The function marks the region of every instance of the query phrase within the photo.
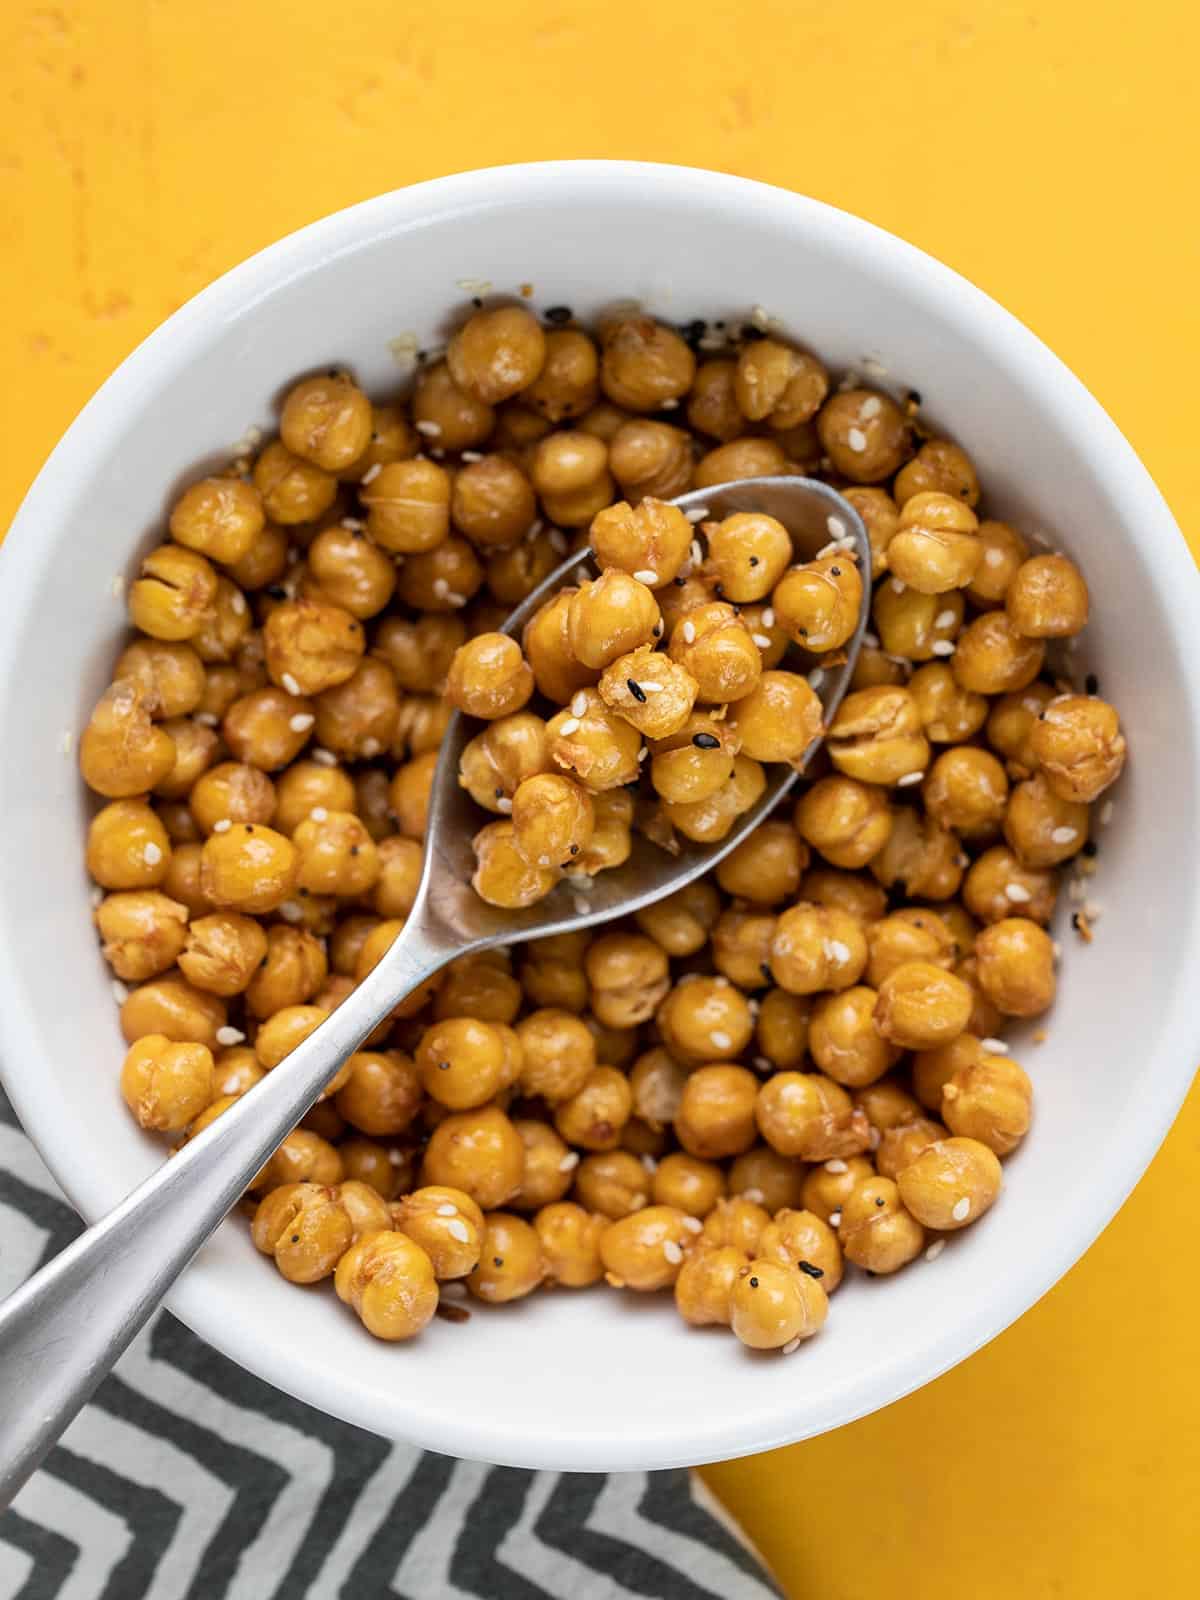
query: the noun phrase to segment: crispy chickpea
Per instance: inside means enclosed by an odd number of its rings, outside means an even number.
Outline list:
[[[1029,547],[1024,538],[1008,524],[993,520],[985,520],[979,526],[978,535],[982,549],[981,561],[966,592],[973,603],[983,610],[1003,605],[1010,585],[1019,567],[1029,558]]]
[[[955,498],[972,509],[980,499],[980,487],[973,463],[962,448],[948,440],[935,438],[926,441],[911,460],[898,472],[894,486],[896,502],[902,506],[919,494],[935,492]]]
[[[149,553],[141,562],[140,575],[129,590],[129,616],[133,625],[152,637],[167,641],[183,641],[194,638],[204,627],[209,613],[217,598],[218,578],[210,563],[196,552],[174,544],[164,544]]]
[[[964,1031],[969,1021],[972,1007],[971,991],[961,978],[928,961],[907,961],[893,970],[880,984],[875,1009],[876,1026],[884,1038],[903,1049],[924,1050],[948,1043]]]
[[[170,773],[155,786],[155,794],[162,798],[181,801],[187,796],[197,779],[207,770],[220,748],[220,739],[213,729],[188,718],[174,718],[163,721],[162,728],[171,738],[175,752],[175,760]]]
[[[447,1018],[426,1029],[416,1053],[416,1066],[426,1093],[450,1110],[461,1111],[484,1105],[516,1080],[524,1057],[518,1036],[509,1027],[465,1017]]]
[[[345,1080],[337,1090],[336,1110],[353,1126],[373,1138],[400,1134],[412,1125],[420,1107],[423,1077],[420,1066],[402,1052],[362,1050],[349,1057]]]
[[[636,778],[640,770],[638,758],[641,747],[641,736],[631,723],[607,706],[597,689],[584,688],[577,691],[570,704],[546,725],[550,756],[555,765],[572,774],[594,793],[623,786]]]
[[[1086,804],[1063,798],[1053,789],[1045,773],[1039,772],[1013,788],[1004,821],[1004,837],[1019,859],[1028,866],[1035,868],[1053,867],[1079,854],[1089,836],[1089,813]]]
[[[975,947],[979,981],[985,993],[1005,1016],[1027,1017],[1039,1015],[1053,1003],[1056,989],[1055,961],[1053,941],[1044,929],[1025,916],[1009,916],[980,931]]]
[[[381,840],[378,845],[379,875],[371,895],[372,908],[385,919],[406,918],[414,904],[422,870],[423,852],[417,842],[394,835]]]
[[[569,418],[581,416],[595,403],[599,389],[599,356],[595,345],[587,334],[577,329],[553,329],[544,335],[544,360],[539,376],[524,390],[523,401],[551,423],[556,424]]]
[[[1001,1166],[996,1156],[987,1146],[972,1138],[954,1137],[931,1144],[901,1174],[897,1181],[901,1200],[914,1217],[925,1226],[942,1231],[956,1230],[981,1217],[996,1200],[1002,1181]]]
[[[791,535],[777,519],[764,513],[735,513],[718,522],[707,523],[704,528],[708,546],[705,570],[714,579],[725,599],[735,603],[763,601],[780,582],[793,559]]]
[[[342,469],[339,475],[342,480],[360,484],[372,468],[410,457],[418,452],[422,438],[411,425],[405,410],[401,405],[386,404],[372,407],[372,429],[370,439],[365,449],[350,466]],[[427,377],[429,369],[422,371],[422,378]]]
[[[139,982],[156,976],[170,968],[183,948],[187,937],[188,908],[158,891],[119,892],[107,895],[96,910],[94,919],[102,941],[102,952],[117,977],[128,982]]]
[[[770,980],[764,974],[775,928],[775,917],[767,910],[735,904],[724,910],[713,929],[711,941],[711,959],[718,972],[746,991],[761,988]]]
[[[696,488],[712,488],[724,483],[755,477],[782,475],[794,470],[783,447],[774,439],[747,436],[733,439],[709,451],[695,466],[692,485]]]
[[[806,995],[825,990],[840,990],[856,984],[866,967],[867,947],[864,929],[854,916],[845,911],[802,901],[780,914],[772,942],[769,963],[775,983],[794,994]]]
[[[761,1205],[745,1197],[735,1196],[720,1200],[704,1221],[699,1239],[699,1248],[733,1247],[746,1256],[757,1255],[763,1232],[771,1220],[769,1213]]]
[[[290,1132],[249,1185],[248,1189],[269,1191],[287,1183],[308,1182],[332,1186],[341,1182],[345,1174],[340,1152],[323,1137],[312,1131],[301,1127]],[[226,1108],[217,1100],[203,1116],[218,1114],[217,1107]],[[194,1123],[188,1138],[194,1137],[199,1130]]]
[[[193,647],[187,642],[150,639],[137,639],[125,648],[118,659],[113,672],[114,684],[129,681],[140,687],[143,692],[142,706],[149,715],[158,719],[174,720],[188,715],[200,706],[205,690],[205,667]]]
[[[918,1115],[884,1131],[875,1152],[875,1161],[880,1175],[893,1180],[929,1145],[947,1136],[947,1129],[940,1123]]]
[[[455,1187],[432,1185],[416,1189],[391,1206],[391,1226],[420,1246],[432,1263],[435,1276],[442,1281],[465,1277],[478,1263],[483,1245],[486,1224],[482,1210],[470,1195]]]
[[[272,686],[257,689],[235,700],[226,713],[222,726],[222,736],[232,755],[239,761],[266,771],[279,771],[293,761],[309,740],[315,720],[310,700],[296,698],[284,690]]]
[[[952,645],[962,626],[965,605],[958,590],[942,594],[924,594],[894,578],[876,587],[872,609],[872,617],[885,652],[894,657],[903,657],[911,661],[929,661]]]
[[[530,777],[551,770],[546,724],[533,713],[522,712],[495,721],[465,746],[460,765],[460,783],[484,809],[495,811],[508,808],[503,802],[513,802],[518,788]]]
[[[794,897],[798,890],[801,876],[808,862],[808,853],[796,830],[781,820],[767,820],[759,825],[748,838],[718,865],[716,872],[717,881],[727,894],[760,905],[773,905]]]
[[[731,1164],[726,1178],[730,1195],[740,1196],[764,1206],[772,1214],[784,1208],[801,1205],[801,1195],[805,1170],[802,1164],[783,1156],[764,1144],[759,1144],[736,1157]]]
[[[682,1263],[674,1286],[675,1304],[684,1321],[692,1326],[729,1325],[731,1314],[731,1296],[738,1273],[748,1260],[746,1253],[730,1245],[712,1246],[705,1243],[694,1249]]]
[[[746,998],[724,977],[698,975],[678,983],[666,995],[658,1009],[656,1020],[664,1044],[677,1059],[686,1064],[711,1063],[736,1059],[745,1049],[753,1034],[754,1021]]]
[[[567,621],[568,644],[576,659],[588,668],[600,669],[643,644],[649,645],[660,620],[659,608],[647,584],[615,568],[607,570],[596,580],[583,583],[571,596]]]
[[[926,907],[904,907],[872,924],[866,932],[868,948],[867,981],[875,990],[901,965],[916,960],[951,970],[956,957],[956,944],[949,928],[940,915]]]
[[[493,1105],[446,1116],[434,1129],[425,1153],[422,1171],[422,1183],[444,1184],[463,1190],[486,1211],[510,1201],[520,1191],[525,1159],[525,1144],[507,1116]]]
[[[515,463],[500,455],[487,455],[483,460],[470,462],[455,475],[451,499],[451,519],[456,529],[480,548],[503,548],[511,545],[523,536],[534,522],[537,511],[536,499],[530,481]]]
[[[541,774],[525,779],[514,794],[512,804],[513,839],[518,852],[529,862],[543,868],[565,864],[591,842],[595,821],[595,809],[590,794],[573,780],[557,774]]]
[[[842,1159],[834,1158],[824,1161],[806,1173],[802,1187],[802,1206],[835,1229],[840,1223],[842,1209],[849,1197],[860,1184],[875,1176],[874,1165],[869,1156],[858,1154]]]
[[[741,743],[742,753],[753,760],[797,764],[822,729],[823,705],[805,677],[797,673],[776,670],[762,673],[756,685],[735,703],[729,719]]]
[[[676,1136],[690,1155],[710,1161],[739,1154],[752,1146],[756,1137],[754,1117],[758,1083],[753,1074],[744,1068],[723,1063],[698,1067],[685,1081],[675,1124]]]
[[[621,426],[630,419],[630,412],[602,398],[580,418],[578,429],[608,444]]]
[[[369,1183],[348,1178],[337,1187],[338,1200],[349,1215],[354,1241],[371,1233],[389,1230],[391,1223],[389,1208],[378,1190]]]
[[[170,855],[167,873],[161,884],[162,893],[186,907],[190,915],[202,915],[213,908],[201,885],[202,845],[192,842],[176,845]]]
[[[895,578],[921,594],[940,595],[969,585],[983,556],[978,536],[978,520],[967,504],[952,495],[935,492],[916,493],[901,505],[898,527],[888,546],[888,565]]]
[[[309,816],[296,827],[293,836],[296,858],[296,885],[310,894],[356,896],[366,894],[377,882],[380,871],[378,849],[361,820],[352,812],[325,812],[324,816]]]
[[[260,494],[266,516],[273,522],[287,526],[310,522],[322,516],[333,505],[338,489],[336,477],[295,454],[279,439],[267,444],[256,459],[253,470],[253,484]]]
[[[203,1044],[173,1040],[160,1033],[149,1033],[137,1039],[127,1053],[121,1075],[121,1093],[141,1128],[164,1132],[175,1132],[184,1129],[210,1103],[212,1088],[213,1058],[210,1050]]]
[[[836,471],[856,484],[878,483],[894,474],[907,458],[911,449],[910,427],[900,407],[887,395],[864,389],[838,391],[827,401],[818,414],[816,424],[821,445]]]
[[[559,564],[561,557],[549,533],[543,532],[526,538],[514,546],[492,552],[487,559],[486,584],[492,599],[508,608],[520,604]]]
[[[845,1258],[875,1275],[885,1275],[896,1271],[913,1260],[924,1247],[925,1235],[921,1223],[911,1214],[895,1181],[885,1177],[871,1177],[857,1186],[844,1203],[838,1233]]]
[[[224,831],[213,833],[204,844],[201,859],[201,888],[215,908],[259,914],[275,910],[286,900],[297,882],[298,854],[291,842],[273,829],[253,823],[239,824]]]
[[[581,429],[560,431],[549,434],[536,445],[530,459],[530,476],[547,518],[552,522],[567,528],[584,528],[614,499],[614,481],[608,470],[608,447],[604,441]]]
[[[240,590],[247,592],[259,591],[279,583],[287,572],[289,549],[288,537],[284,529],[269,523],[264,525],[245,554],[237,561],[229,563],[226,568],[229,577]]]
[[[609,663],[602,675],[598,687],[603,702],[645,737],[657,741],[678,733],[689,721],[697,692],[697,683],[688,671],[663,653],[655,651],[648,645],[643,645]]]
[[[538,1234],[530,1223],[514,1215],[498,1211],[487,1214],[478,1265],[467,1278],[468,1288],[476,1297],[493,1304],[501,1304],[528,1295],[542,1283],[545,1271]]]
[[[583,1019],[593,1036],[598,1065],[624,1069],[630,1066],[639,1049],[639,1036],[636,1028],[618,1028],[605,1025],[589,1014]]]
[[[299,1181],[274,1188],[259,1202],[250,1231],[255,1247],[273,1257],[281,1274],[292,1283],[314,1283],[330,1275],[353,1242],[354,1230],[349,1211],[342,1203],[337,1188]]]
[[[87,868],[93,879],[105,889],[114,890],[150,889],[161,885],[167,879],[172,851],[167,831],[153,809],[143,800],[113,800],[93,817],[88,829],[86,856]]]
[[[361,491],[361,499],[367,511],[367,531],[375,545],[393,554],[410,555],[432,551],[447,541],[450,525],[451,480],[444,468],[422,457],[385,464],[372,482]]]
[[[985,697],[962,688],[956,681],[951,667],[944,662],[931,662],[917,670],[909,681],[908,687],[917,704],[925,735],[931,742],[957,744],[968,740],[982,728],[988,714],[988,702]]]
[[[523,649],[533,671],[538,691],[559,704],[567,702],[579,688],[596,683],[599,670],[586,667],[574,657],[570,640],[569,623],[572,601],[577,591],[564,588],[541,607],[527,623],[522,636]]]
[[[476,893],[489,904],[511,909],[528,906],[545,897],[556,884],[561,874],[558,866],[544,867],[528,862],[517,847],[513,824],[508,821],[499,821],[486,826],[476,834],[473,843],[477,864],[471,883]]]
[[[476,399],[493,406],[531,385],[540,374],[546,358],[546,339],[540,324],[530,312],[521,307],[505,306],[476,312],[454,335],[447,349],[446,360],[450,375],[457,386]]]
[[[390,1230],[364,1236],[352,1244],[336,1265],[335,1286],[339,1299],[352,1306],[369,1333],[381,1339],[398,1340],[413,1337],[431,1320],[437,1309],[438,1289],[429,1255],[403,1233]]]
[[[795,828],[799,836],[837,867],[855,869],[865,866],[886,844],[892,830],[894,817],[885,790],[850,777],[834,774],[818,780],[802,797],[795,808]]]
[[[734,378],[734,393],[737,405],[742,414],[751,421],[768,421],[773,428],[789,429],[814,417],[828,393],[829,377],[822,363],[814,357],[770,337],[745,344],[738,355]]]
[[[492,406],[456,383],[445,360],[424,367],[416,380],[411,402],[411,409],[418,443],[423,444],[426,439],[439,448],[451,451],[462,451],[482,444],[491,433],[496,420]]]
[[[762,997],[756,1022],[756,1046],[773,1067],[788,1069],[800,1066],[806,1058],[811,1004],[807,998],[795,995],[782,988],[772,988]]]
[[[365,649],[365,637],[361,622],[342,607],[312,600],[282,601],[268,616],[263,631],[267,665],[273,681],[291,695],[315,695],[352,677]]]
[[[467,604],[484,583],[485,571],[472,545],[458,534],[452,534],[433,549],[408,556],[398,572],[397,596],[404,605],[427,612],[451,612]]]
[[[758,1128],[766,1142],[780,1154],[812,1161],[844,1158],[860,1153],[869,1144],[869,1127],[863,1113],[855,1108],[844,1088],[822,1075],[786,1071],[777,1073],[758,1088],[755,1113]]]
[[[646,316],[635,315],[612,322],[602,330],[601,385],[606,396],[615,404],[634,412],[651,412],[661,409],[665,402],[681,399],[691,387],[696,367],[694,356],[682,338],[672,330]]]
[[[628,1150],[616,1149],[587,1155],[574,1169],[575,1194],[581,1206],[610,1220],[617,1220],[642,1208],[649,1203],[651,1195],[651,1177],[642,1161]],[[568,1182],[572,1172],[568,1167]]]
[[[111,684],[96,706],[80,740],[80,770],[85,782],[97,793],[118,800],[146,793],[169,776],[176,761],[176,748],[170,734],[152,724],[151,716],[156,697],[139,683],[126,678]]]
[[[840,1284],[843,1274],[842,1252],[836,1234],[825,1219],[807,1209],[778,1208],[773,1219],[763,1230],[759,1245],[759,1255],[764,1259],[799,1271],[819,1282],[827,1295],[833,1293]]]
[[[638,1057],[630,1073],[634,1112],[654,1131],[658,1131],[675,1121],[688,1072],[662,1046],[646,1051]]]
[[[252,1048],[245,1045],[224,1048],[215,1055],[212,1088],[212,1098],[242,1095],[266,1076]]]
[[[599,1240],[608,1223],[606,1218],[590,1214],[580,1206],[570,1202],[560,1202],[543,1208],[534,1218],[533,1225],[539,1241],[547,1280],[565,1287],[584,1287],[598,1281],[603,1276],[603,1264],[600,1259]]]
[[[952,663],[955,678],[963,688],[980,694],[1002,694],[1020,690],[1031,684],[1041,670],[1046,649],[1040,640],[1027,638],[1017,633],[1004,611],[988,611],[973,620],[959,635]]]
[[[905,893],[935,900],[948,899],[956,893],[961,882],[966,860],[956,836],[931,816],[907,807],[897,809],[890,838],[870,864],[871,873],[888,889],[901,888]]]
[[[736,439],[745,429],[745,418],[737,403],[735,391],[736,365],[734,361],[722,358],[703,362],[698,368],[687,401],[687,420],[693,429],[724,442]]]
[[[155,978],[133,990],[121,1006],[120,1021],[123,1037],[131,1044],[148,1035],[163,1035],[174,1042],[203,1044],[211,1051],[217,1047],[217,1034],[226,1023],[226,1007],[220,998],[196,988],[170,971],[166,976]]]
[[[794,642],[811,652],[824,652],[838,648],[847,642],[857,627],[862,601],[862,581],[856,564],[848,553],[839,553],[788,569],[776,585],[771,599],[780,625]]]
[[[220,912],[196,920],[188,927],[185,947],[179,955],[179,967],[185,978],[197,988],[227,997],[244,992],[266,956],[268,949],[267,937],[259,923],[252,918],[231,912]]]
[[[1073,805],[1085,805],[1097,799],[1122,773],[1127,749],[1116,710],[1107,702],[1094,696],[1068,695],[1051,699],[1032,726],[1028,742],[1047,786],[1060,801]]]
[[[210,477],[191,485],[174,504],[169,519],[170,534],[176,542],[214,561],[226,564],[239,562],[248,552],[265,525],[261,495],[253,485],[235,477]]]
[[[1082,574],[1070,559],[1060,554],[1038,554],[1024,561],[1017,570],[1006,591],[1005,604],[1008,619],[1018,634],[1030,638],[1055,638],[1076,636],[1086,626],[1089,614],[1089,591]]]
[[[853,692],[845,697],[830,727],[826,746],[836,770],[866,783],[894,784],[913,773],[923,773],[930,758],[930,747],[923,731],[917,702],[908,689],[897,686],[882,686]]]
[[[367,397],[345,374],[332,373],[302,380],[291,389],[285,398],[281,414],[280,432],[284,445],[296,455],[330,473],[337,473],[351,466],[367,449],[373,429],[372,407]]]
[[[687,432],[662,422],[636,417],[623,424],[614,435],[609,447],[609,465],[626,498],[635,506],[649,495],[665,501],[686,492],[690,486],[694,461],[691,437]]]
[[[1008,917],[1016,910],[1023,916],[1041,924],[1048,923],[1053,913],[1057,897],[1057,880],[1052,869],[1027,867],[1007,846],[997,845],[986,851],[972,863],[964,881],[963,898],[967,910],[984,923],[994,923]]]
[[[319,592],[310,597],[328,601],[361,620],[376,616],[389,602],[396,584],[396,566],[383,552],[357,532],[337,525],[325,529],[314,539],[307,552],[308,571]]]
[[[251,1014],[262,1021],[287,1006],[302,1005],[320,990],[326,979],[327,965],[325,953],[319,940],[305,930],[277,924],[266,929],[267,948],[265,958],[246,990],[247,1005]]]
[[[725,1176],[719,1164],[687,1153],[675,1152],[662,1157],[654,1173],[652,1189],[654,1204],[673,1206],[694,1218],[703,1219],[725,1194]]]
[[[866,927],[886,913],[887,898],[883,890],[866,875],[839,870],[831,867],[817,866],[809,869],[803,877],[800,888],[801,900],[845,911]]]
[[[648,1021],[671,986],[666,953],[652,940],[642,935],[616,932],[602,935],[592,943],[585,959],[585,970],[589,981],[591,1011],[603,1025],[613,1027],[629,1027]]]
[[[318,744],[345,761],[372,759],[397,742],[402,720],[406,721],[407,745],[415,755],[426,748],[436,748],[444,731],[445,719],[423,741],[415,719],[425,702],[414,698],[402,704],[393,673],[384,661],[365,657],[347,680],[324,691],[315,698],[315,733]]]
[[[614,1286],[645,1292],[668,1287],[674,1283],[693,1237],[686,1214],[673,1206],[652,1204],[611,1223],[600,1237],[600,1252],[607,1280]]]
[[[963,746],[945,751],[936,758],[922,785],[922,796],[928,813],[945,828],[953,830],[965,839],[984,839],[996,834],[1004,817],[1008,796],[1008,782],[1003,766],[990,752],[975,747]]]
[[[611,1065],[593,1067],[576,1093],[556,1103],[554,1121],[558,1132],[568,1144],[590,1150],[602,1151],[615,1149],[620,1142],[620,1133],[632,1112],[632,1093],[626,1075]]]
[[[485,633],[477,636],[460,647],[452,660],[445,692],[451,703],[469,715],[489,720],[511,715],[521,710],[532,694],[534,686],[533,674],[516,641],[500,633]]]
[[[873,1014],[878,993],[868,986],[856,986],[839,993],[820,997],[814,1004],[811,1016],[809,1042],[813,1061],[826,1076],[845,1086],[856,1088],[872,1083],[883,1076],[898,1059],[899,1050],[880,1035],[873,1025]]]
[[[1020,1143],[1030,1126],[1033,1086],[1024,1070],[1006,1055],[988,1053],[981,1045],[977,1058],[960,1065],[942,1087],[943,1116],[952,1134],[979,1141],[998,1156],[1008,1155]]]
[[[709,712],[694,712],[674,734],[653,743],[650,771],[652,785],[663,800],[673,804],[699,804],[713,798],[728,780],[732,761],[740,749],[739,737],[728,719],[715,717]]]
[[[346,1180],[371,1186],[385,1202],[392,1200],[401,1184],[402,1175],[402,1161],[393,1162],[392,1156],[402,1157],[402,1153],[376,1141],[363,1138],[345,1139],[338,1147],[338,1152],[343,1158]]]
[[[446,968],[435,1000],[435,1018],[439,1021],[452,1017],[469,1017],[481,1022],[511,1024],[519,1011],[522,997],[520,985],[510,972],[508,957],[497,949],[461,957]]]
[[[843,491],[843,496],[857,511],[865,526],[872,554],[872,577],[878,580],[887,568],[887,550],[899,524],[899,510],[891,495],[883,488],[849,487]]]
[[[733,606],[722,601],[693,607],[676,625],[671,633],[668,648],[670,656],[690,673],[698,685],[698,698],[707,702],[725,703],[739,700],[756,687],[762,675],[762,659],[746,625]]]
[[[855,1091],[852,1097],[856,1106],[863,1110],[873,1130],[881,1136],[891,1129],[919,1119],[921,1115],[921,1106],[917,1099],[900,1085],[894,1077],[885,1078]]]
[[[794,1341],[806,1339],[817,1333],[826,1319],[829,1304],[824,1289],[813,1277],[790,1266],[760,1258],[751,1261],[739,1269],[730,1295],[730,1324],[736,1336],[747,1346],[757,1349],[794,1348]]]
[[[204,773],[191,789],[189,805],[192,816],[202,835],[207,836],[217,832],[228,832],[230,827],[247,823],[266,824],[272,822],[276,808],[276,791],[272,780],[256,767],[241,762],[224,762]]]

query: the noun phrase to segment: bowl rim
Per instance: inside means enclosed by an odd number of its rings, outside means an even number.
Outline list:
[[[748,216],[802,228],[836,255],[872,254],[881,270],[920,300],[938,299],[940,313],[1014,372],[1023,387],[1037,389],[1154,553],[1156,595],[1176,646],[1194,727],[1200,724],[1200,665],[1190,637],[1200,595],[1200,579],[1180,530],[1146,468],[1099,402],[1035,334],[976,286],[915,246],[856,216],[804,195],[746,178],[684,166],[634,161],[549,161],[485,168],[439,178],[370,198],[309,224],[261,250],[202,290],[139,344],[86,404],[47,459],[18,510],[0,552],[0,621],[21,614],[56,551],[56,542],[36,535],[59,524],[76,481],[110,455],[122,436],[126,412],[148,383],[188,363],[216,325],[243,315],[289,280],[421,220],[476,209],[504,211],[528,202],[649,191],[719,214],[722,227]],[[1106,1167],[1096,1204],[1049,1237],[1026,1276],[999,1284],[986,1305],[974,1305],[941,1334],[898,1357],[872,1385],[848,1392],[844,1386],[808,1412],[801,1428],[783,1421],[775,1433],[747,1432],[736,1417],[706,1417],[698,1407],[669,1435],[625,1436],[622,1460],[614,1460],[610,1441],[567,1431],[517,1438],[480,1416],[456,1416],[449,1407],[412,1410],[412,1394],[390,1416],[381,1396],[365,1394],[340,1371],[320,1368],[319,1389],[283,1350],[262,1340],[251,1315],[239,1321],[220,1314],[193,1274],[185,1274],[165,1302],[192,1330],[249,1371],[282,1390],[349,1422],[447,1454],[527,1467],[578,1470],[642,1469],[697,1464],[771,1449],[855,1420],[916,1390],[989,1342],[1040,1299],[1088,1248],[1126,1199],[1170,1128],[1189,1087],[1200,1048],[1200,1022],[1183,985],[1164,1021],[1153,1089],[1129,1109],[1118,1157]],[[76,1142],[43,1075],[16,1065],[38,1061],[36,1038],[6,937],[0,939],[0,1076],[22,1123],[59,1184],[87,1220],[97,1220],[97,1197],[73,1156]],[[1177,933],[1180,965],[1200,965],[1200,865],[1193,865],[1189,925]],[[19,672],[13,628],[0,625],[0,672],[8,682]]]

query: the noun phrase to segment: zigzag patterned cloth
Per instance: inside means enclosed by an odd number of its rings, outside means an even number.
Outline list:
[[[524,1471],[456,1460],[380,1439],[296,1402],[232,1364],[163,1311],[153,1320],[0,1521],[0,1600],[567,1600],[778,1600],[779,1591],[699,1483],[685,1471],[605,1476]],[[0,1094],[0,1296],[62,1249],[81,1227]]]

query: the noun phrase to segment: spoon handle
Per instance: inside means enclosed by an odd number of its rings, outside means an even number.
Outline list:
[[[414,915],[378,966],[326,1020],[262,1081],[0,1305],[0,1508],[8,1504],[280,1142],[318,1098],[335,1073],[391,1009],[457,953],[418,915]]]

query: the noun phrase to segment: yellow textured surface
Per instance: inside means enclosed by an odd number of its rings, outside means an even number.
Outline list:
[[[1186,527],[1200,514],[1194,373],[1200,361],[1200,225],[1195,202],[1197,9],[1178,0],[1154,0],[1133,9],[1117,0],[706,0],[442,1],[432,6],[320,0],[105,0],[55,5],[10,0],[0,11],[0,428],[0,528],[46,454],[90,392],[146,332],[215,275],[285,232],[351,201],[425,177],[491,163],[562,156],[651,158],[719,168],[801,189],[877,221],[959,268],[1028,322],[1081,375],[1133,440]],[[1200,1158],[1200,1101],[1195,1095],[1150,1173],[1104,1239],[1045,1301],[990,1348],[921,1393],[838,1434],[708,1474],[774,1562],[790,1594],[829,1600],[912,1593],[934,1600],[1181,1595],[1196,1585],[1195,1509],[1200,1496],[1200,1382],[1195,1355],[1200,1296],[1189,1233]],[[804,1382],[800,1357],[787,1382]]]

